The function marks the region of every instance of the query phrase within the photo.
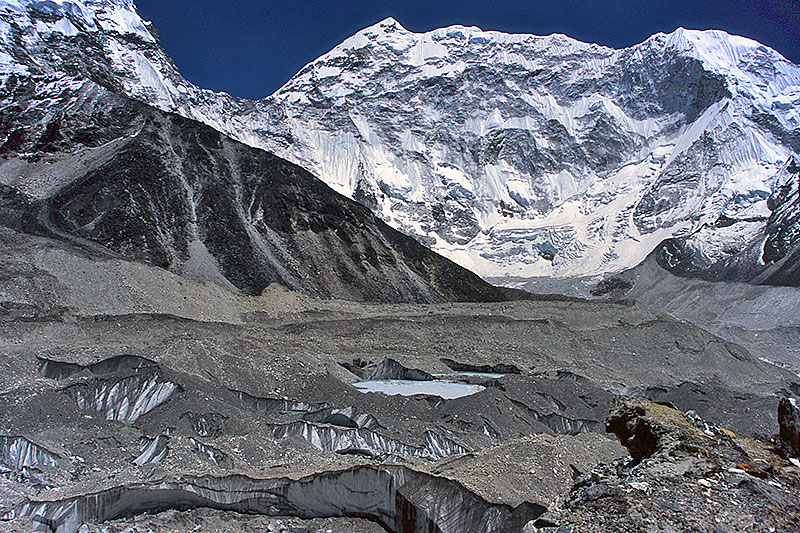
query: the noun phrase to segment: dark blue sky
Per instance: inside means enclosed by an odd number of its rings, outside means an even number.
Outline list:
[[[696,29],[720,29],[755,39],[774,48],[795,63],[800,63],[800,0],[595,0],[504,1],[500,0],[407,0],[400,2],[382,2],[374,0],[287,0],[278,2],[266,0],[135,0],[141,17],[154,22],[164,46],[186,78],[200,86],[249,98],[260,98],[272,93],[309,62],[326,52],[357,31],[391,15],[411,31],[421,32],[452,24],[475,25],[487,30],[546,35],[556,31],[584,41],[619,47],[635,44],[660,31],[669,32],[680,26]]]

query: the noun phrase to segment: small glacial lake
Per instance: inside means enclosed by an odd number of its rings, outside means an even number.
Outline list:
[[[472,395],[484,390],[484,386],[439,380],[423,381],[401,380],[368,380],[354,383],[353,385],[362,392],[377,392],[389,395],[398,395],[409,396],[419,394],[438,396],[444,399],[452,399]]]

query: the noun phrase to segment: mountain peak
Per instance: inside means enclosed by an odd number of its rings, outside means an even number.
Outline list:
[[[378,27],[384,29],[398,29],[407,30],[393,17],[389,16],[371,27]]]
[[[745,55],[756,53],[766,54],[773,61],[790,62],[777,51],[749,38],[729,33],[723,30],[713,29],[699,30],[680,27],[668,34],[660,33],[650,37],[665,39],[667,44],[682,50],[698,54],[698,59],[705,59],[716,58],[717,63],[722,62],[734,65],[738,64]]]
[[[402,26],[397,20],[392,17],[387,17],[379,22],[360,31],[348,39],[332,50],[333,54],[337,50],[344,49],[359,48],[371,42],[376,43],[399,55],[409,50],[418,40],[417,34],[411,32]]]
[[[386,221],[486,276],[574,276],[605,274],[634,266],[661,240],[695,228],[694,213],[701,210],[707,227],[721,216],[746,221],[764,217],[772,176],[797,145],[793,133],[800,125],[800,69],[758,42],[719,31],[678,28],[622,50],[586,43],[561,34],[543,36],[486,31],[474,26],[453,25],[419,33],[408,30],[390,16],[362,30],[307,66],[271,96],[254,105],[194,87],[184,79],[157,43],[145,42],[147,27],[128,0],[76,0],[72,2],[0,1],[0,10],[10,29],[27,38],[24,49],[2,35],[0,53],[0,80],[14,71],[61,73],[65,64],[80,60],[99,82],[110,80],[137,100],[202,121],[256,147],[265,148],[314,171],[337,191],[360,200]],[[101,62],[76,52],[68,31],[90,32],[105,56]],[[672,175],[710,176],[698,186],[674,187]],[[703,250],[721,254],[727,245],[704,241]],[[14,9],[9,6],[41,6],[64,14],[55,17],[28,7]],[[72,6],[88,21],[84,24],[65,7]],[[741,231],[757,231],[756,223],[745,222]]]
[[[355,37],[360,36],[366,36],[373,37],[379,35],[408,34],[414,34],[414,33],[405,28],[401,23],[391,16],[385,18],[378,22],[361,30],[352,36]]]
[[[20,28],[33,26],[38,34],[46,36],[55,33],[70,36],[85,31],[93,32],[98,31],[123,35],[132,35],[147,43],[154,43],[155,39],[148,29],[146,24],[139,16],[132,0],[0,0],[0,11],[6,11]]]

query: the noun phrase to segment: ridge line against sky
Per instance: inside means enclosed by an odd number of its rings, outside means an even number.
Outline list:
[[[775,49],[790,61],[800,64],[800,0],[714,0],[698,1],[610,0],[510,1],[446,0],[435,2],[416,0],[397,2],[313,0],[293,1],[235,0],[134,0],[140,15],[154,23],[164,47],[187,79],[199,86],[251,99],[264,98],[282,86],[304,66],[362,29],[390,16],[410,31],[423,32],[456,24],[511,33],[547,34],[562,33],[579,40],[619,48],[635,45],[657,32],[669,33],[680,27],[692,29],[718,29],[751,38]]]

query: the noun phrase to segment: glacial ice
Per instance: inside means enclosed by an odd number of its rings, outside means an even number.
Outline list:
[[[431,431],[425,431],[425,445],[421,447],[413,446],[391,438],[369,429],[361,428],[347,428],[328,425],[313,424],[303,421],[299,421],[283,425],[274,426],[273,434],[276,439],[280,439],[298,436],[303,438],[320,450],[339,453],[358,453],[362,455],[378,457],[388,455],[403,455],[431,460],[437,460],[450,455],[467,453],[468,450],[449,439]]]
[[[81,495],[57,501],[33,501],[22,505],[1,516],[0,521],[29,516],[40,530],[61,533],[75,533],[83,523],[100,523],[122,516],[173,509],[208,507],[254,514],[298,516],[304,518],[357,516],[376,521],[390,532],[427,531],[438,533],[478,533],[488,531],[520,531],[526,523],[542,514],[546,509],[541,504],[523,503],[516,507],[490,502],[457,482],[423,473],[399,465],[383,466],[360,466],[348,470],[324,472],[299,479],[255,479],[240,475],[225,477],[188,477],[183,480],[123,485],[96,493]]]
[[[38,445],[23,437],[7,436],[0,436],[0,462],[4,467],[13,471],[22,472],[28,468],[42,465],[47,466],[58,466],[57,456]]]
[[[82,409],[98,411],[102,413],[107,420],[123,420],[134,421],[157,407],[169,399],[172,394],[179,389],[178,385],[163,379],[156,375],[150,377],[137,375],[116,381],[103,381],[87,384],[78,384],[70,387],[67,392]]]
[[[140,448],[141,453],[132,462],[140,467],[146,464],[154,464],[158,463],[164,459],[169,451],[168,446],[169,437],[165,435],[159,435],[154,438],[143,437],[141,441]]]

